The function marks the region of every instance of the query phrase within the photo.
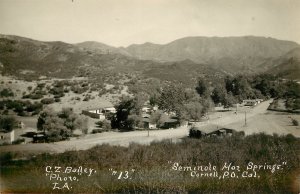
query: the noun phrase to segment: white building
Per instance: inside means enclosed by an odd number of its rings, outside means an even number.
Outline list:
[[[13,130],[9,132],[4,131],[0,131],[0,144],[7,143],[11,144],[14,140],[15,142],[15,130]]]

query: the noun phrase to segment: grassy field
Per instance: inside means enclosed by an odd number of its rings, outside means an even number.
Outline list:
[[[128,147],[101,145],[85,151],[70,151],[59,154],[42,154],[37,156],[7,153],[1,153],[1,192],[34,193],[135,193],[252,193],[297,193],[299,186],[296,179],[299,174],[299,157],[300,140],[290,135],[284,136],[272,136],[261,134],[248,136],[235,136],[227,138],[184,139],[176,144],[169,141],[154,142],[149,145],[132,144]],[[191,171],[175,170],[174,163],[189,167],[210,165],[216,167],[218,177],[193,177]],[[255,172],[248,166],[251,162],[256,165],[282,165],[278,170],[263,169],[255,169],[256,177],[243,177],[245,170],[250,174]],[[54,178],[50,181],[50,175],[45,172],[51,168],[54,174],[58,174],[62,177],[69,176],[75,177],[76,181],[58,181]],[[87,168],[87,172],[80,175],[76,172],[66,173],[67,166],[77,170],[80,166]],[[56,181],[62,189],[52,189]],[[54,171],[55,166],[61,168],[60,174]],[[235,166],[224,170],[224,164]],[[90,168],[93,173],[88,177]],[[15,160],[23,158],[27,160]],[[230,175],[226,176],[227,170]],[[201,173],[201,170],[195,171]],[[64,187],[65,183],[69,185]]]

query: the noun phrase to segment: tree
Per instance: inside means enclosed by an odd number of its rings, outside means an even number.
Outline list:
[[[142,124],[142,119],[141,114],[142,114],[141,110],[143,105],[145,101],[145,99],[142,95],[138,95],[134,98],[132,98],[125,96],[122,97],[120,102],[119,103],[116,107],[116,112],[115,116],[112,120],[112,127],[115,128],[126,130],[130,130],[137,126],[141,126]]]
[[[98,127],[106,130],[110,130],[111,128],[111,122],[108,120],[105,119],[101,121],[98,121],[95,123],[97,126]]]
[[[64,126],[65,126],[72,131],[74,131],[76,129],[81,129],[84,134],[86,130],[87,132],[87,119],[82,116],[80,116],[74,113],[72,108],[63,108],[61,112],[57,114],[59,115],[58,116],[64,120]]]
[[[231,92],[233,96],[235,96],[240,100],[241,100],[253,97],[253,90],[247,78],[247,77],[241,75],[233,78],[229,77],[226,77],[225,80],[226,88],[227,92]]]
[[[107,120],[103,120],[102,123],[102,128],[108,130],[112,129],[111,128],[111,122]]]
[[[159,96],[160,95],[152,95],[151,97],[150,95],[149,101],[151,106],[154,106],[158,104]]]
[[[300,98],[300,86],[297,82],[293,81],[288,81],[286,84],[287,89],[285,95],[285,97],[289,98],[293,98],[295,99]]]
[[[81,129],[83,133],[87,133],[87,119],[76,114],[75,114],[71,108],[64,108],[61,112],[55,113],[52,109],[48,108],[46,109],[40,113],[37,124],[37,129],[44,132],[45,135],[48,141],[58,141],[65,140],[72,136],[74,130],[77,129]]]
[[[211,97],[215,104],[222,103],[220,104],[224,104],[225,100],[225,98],[227,94],[226,88],[221,86],[222,85],[218,85],[213,89],[212,94],[212,96]]]
[[[196,120],[196,121],[200,120],[202,116],[203,116],[205,112],[204,113],[204,108],[202,104],[198,102],[190,102],[184,105],[185,111],[185,115],[183,115],[187,117],[186,119]],[[183,119],[182,117],[181,119]]]
[[[157,111],[152,113],[149,119],[150,119],[150,123],[152,124],[156,124],[157,127],[162,127],[168,119],[168,116],[161,111],[159,110]]]
[[[17,122],[15,118],[16,117],[11,116],[7,116],[1,115],[0,118],[0,129],[4,129],[7,132],[11,132],[16,126]]]
[[[176,114],[179,114],[179,112],[178,112],[182,107],[186,100],[184,89],[182,85],[177,84],[169,84],[165,86],[164,86],[161,92],[160,99],[159,97],[158,104],[159,108],[167,112],[176,112]]]
[[[255,88],[259,90],[264,96],[270,96],[271,84],[269,80],[262,78],[261,78],[259,82],[256,80],[258,82],[255,86]]]
[[[210,96],[210,94],[209,83],[205,80],[202,78],[198,78],[198,84],[196,88],[196,90],[200,96],[206,98]]]
[[[211,98],[206,98],[208,99],[202,99],[200,100],[200,104],[202,104],[203,108],[203,113],[207,113],[209,111],[213,110],[214,106],[214,104]]]
[[[37,123],[37,129],[44,132],[45,135],[46,129],[44,126],[46,122],[46,120],[49,116],[50,117],[54,116],[54,111],[52,109],[48,108],[45,109],[45,110],[40,113]]]
[[[228,108],[234,106],[232,105],[236,103],[236,100],[230,91],[228,94],[226,94],[223,102],[224,108]]]
[[[65,126],[64,124],[64,120],[55,115],[56,116],[51,116],[46,118],[43,127],[44,131],[46,131],[45,135],[46,135],[48,141],[52,142],[57,141],[65,140],[69,138],[72,134],[72,131]]]

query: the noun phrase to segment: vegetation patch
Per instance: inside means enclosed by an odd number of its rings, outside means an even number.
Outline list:
[[[14,192],[57,193],[108,193],[189,193],[197,192],[210,193],[293,193],[292,184],[296,177],[295,172],[299,171],[299,154],[300,140],[290,135],[283,136],[259,134],[244,137],[234,136],[228,138],[222,138],[184,139],[177,144],[167,140],[160,142],[154,142],[149,145],[132,144],[127,147],[100,145],[85,151],[70,151],[59,154],[44,154],[33,157],[27,156],[28,160],[14,160],[25,156],[21,154],[4,153],[0,154],[1,163],[1,179],[4,186],[4,191]],[[249,164],[265,165],[286,164],[283,168],[272,173],[270,169],[257,170],[257,177],[233,178],[192,177],[191,171],[183,170],[184,166],[210,165],[222,170],[225,163],[240,167],[242,173]],[[53,185],[45,171],[46,166],[58,166],[62,168],[71,167],[76,168],[80,167],[93,169],[97,172],[90,176],[78,176],[79,181],[74,182],[68,182],[71,189],[53,190]],[[129,178],[125,179],[123,175],[119,178],[120,173],[129,170]],[[174,171],[174,163],[178,163],[182,168]],[[118,174],[113,176],[111,169]],[[75,172],[69,176],[77,176]],[[240,172],[231,170],[231,172]]]

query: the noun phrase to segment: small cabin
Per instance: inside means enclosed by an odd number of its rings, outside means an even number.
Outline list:
[[[258,104],[256,100],[254,99],[252,100],[243,100],[243,104],[246,106],[256,106]]]
[[[3,143],[11,144],[14,140],[15,142],[15,130],[13,130],[9,132],[5,131],[6,130],[1,130],[0,133],[0,144],[5,144]]]
[[[194,126],[190,128],[190,132],[189,136],[192,137],[198,138],[205,137],[214,137],[212,136],[219,137],[225,137],[232,136],[232,134],[236,132],[235,130],[227,128],[212,124],[208,124],[210,125]]]
[[[94,109],[87,110],[83,110],[82,113],[83,114],[88,116],[92,118],[103,120],[106,119],[106,114],[113,113],[113,114],[116,113],[116,109],[114,107],[108,106],[110,107],[102,107]]]
[[[143,118],[144,128],[147,129],[157,129],[157,127],[155,123],[151,123],[149,118]]]
[[[263,102],[263,99],[246,99],[248,100],[243,100],[243,104],[246,106],[255,106],[260,103]]]

